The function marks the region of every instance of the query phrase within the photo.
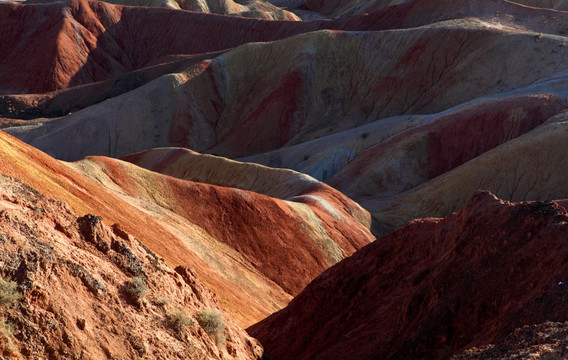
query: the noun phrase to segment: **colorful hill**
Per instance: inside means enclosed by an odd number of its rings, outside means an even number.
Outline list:
[[[102,217],[107,224],[119,223],[125,230],[167,261],[172,268],[181,265],[190,266],[202,281],[218,295],[221,304],[241,326],[249,325],[283,306],[320,272],[366,244],[374,238],[369,232],[370,216],[365,210],[335,190],[311,178],[294,172],[237,163],[219,158],[193,154],[193,162],[202,166],[188,167],[185,172],[199,178],[213,171],[219,174],[242,173],[243,166],[252,168],[247,173],[251,182],[263,183],[272,190],[271,196],[249,191],[236,188],[237,184],[223,184],[217,175],[216,185],[179,179],[142,169],[127,162],[101,157],[92,157],[76,163],[60,162],[5,134],[1,136],[2,172],[8,176],[20,179],[41,193],[52,198],[64,200],[79,214],[91,213]],[[285,201],[273,196],[287,196]],[[260,168],[254,177],[254,167]]]

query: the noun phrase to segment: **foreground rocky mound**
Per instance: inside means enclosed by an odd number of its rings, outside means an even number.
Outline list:
[[[110,226],[104,225],[101,217],[93,215],[78,216],[63,202],[45,197],[20,181],[0,175],[0,354],[16,358],[99,359],[107,358],[230,359],[259,359],[262,355],[262,347],[234,323],[220,308],[216,296],[200,282],[191,268],[180,266],[174,270],[161,258],[126,232],[117,224]],[[204,314],[214,314],[219,321],[214,329],[210,327],[213,317]]]
[[[540,202],[512,204],[500,200],[489,193],[479,191],[462,209],[442,219],[417,220],[383,238],[379,239],[325,272],[308,286],[284,309],[248,329],[249,333],[260,340],[273,359],[411,359],[420,358],[433,359],[446,358],[463,350],[495,341],[523,325],[541,323],[548,320],[566,321],[565,285],[558,285],[568,278],[567,213],[554,202]]]

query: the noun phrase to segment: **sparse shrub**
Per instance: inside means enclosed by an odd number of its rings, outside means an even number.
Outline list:
[[[6,319],[2,317],[0,317],[0,336],[4,337],[8,337],[13,335],[13,331],[12,327],[10,323],[6,321]]]
[[[18,284],[13,281],[7,281],[3,279],[0,279],[0,305],[4,306],[9,308],[17,305],[17,304],[23,297],[18,288]]]
[[[171,302],[171,300],[169,298],[165,297],[160,297],[156,298],[156,299],[154,303],[158,306],[163,307],[165,307],[167,304],[168,306]]]
[[[188,317],[186,313],[180,310],[176,311],[168,315],[168,320],[171,327],[175,332],[179,337],[187,327],[193,324],[193,320],[189,317]]]
[[[0,316],[0,354],[8,355],[9,356],[18,354],[18,347],[12,342],[10,338],[13,334],[13,329],[10,323],[6,321],[6,319]]]
[[[221,314],[219,311],[212,309],[202,309],[198,311],[196,318],[199,324],[204,330],[206,333],[215,337],[217,343],[220,343],[224,341],[224,336],[225,324]]]
[[[139,302],[148,294],[149,290],[145,280],[140,277],[134,277],[128,282],[126,290],[130,298],[135,302]]]

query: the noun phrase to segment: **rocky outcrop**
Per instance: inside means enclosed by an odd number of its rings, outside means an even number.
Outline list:
[[[215,295],[203,285],[192,270],[174,270],[161,258],[116,224],[111,227],[104,224],[102,217],[89,214],[79,217],[62,201],[50,199],[21,182],[1,175],[0,180],[0,270],[0,354],[15,358],[99,359],[104,358],[156,358],[261,359],[263,351],[261,346],[234,323],[220,307]],[[197,318],[206,309],[212,309],[222,316],[224,327],[218,334],[224,341],[219,342],[198,323]]]
[[[441,359],[460,352],[469,347],[487,344],[523,325],[539,323],[549,320],[566,321],[565,305],[558,300],[555,307],[550,299],[558,299],[556,290],[568,275],[566,264],[567,255],[565,234],[568,217],[565,210],[552,202],[544,202],[511,204],[500,200],[486,192],[478,192],[462,209],[444,218],[416,220],[387,236],[379,239],[325,272],[308,286],[285,308],[247,330],[262,342],[273,359],[340,359],[347,358],[370,359]]]

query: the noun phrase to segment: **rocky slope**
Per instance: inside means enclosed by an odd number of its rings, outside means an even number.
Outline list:
[[[399,195],[384,199],[370,198],[360,201],[368,209],[384,224],[389,224],[389,228],[400,226],[412,218],[428,216],[442,216],[457,209],[460,205],[465,203],[470,194],[477,189],[489,189],[502,198],[514,201],[561,199],[568,197],[565,191],[567,180],[564,172],[557,170],[565,165],[566,161],[562,151],[567,133],[566,113],[564,112],[547,121],[542,125],[522,136],[504,144],[456,168]]]
[[[461,210],[446,217],[417,220],[369,245],[325,272],[308,286],[284,309],[250,328],[249,333],[260,340],[268,353],[276,359],[334,359],[347,358],[370,359],[443,359],[470,347],[488,343],[510,333],[517,327],[551,320],[566,321],[565,287],[559,283],[567,278],[566,226],[568,218],[566,211],[555,203],[507,203],[486,192],[478,192]]]
[[[272,41],[319,29],[366,30],[384,29],[390,26],[401,26],[400,19],[387,14],[379,13],[347,20],[303,22],[289,21],[264,21],[205,13],[197,13],[172,9],[124,6],[95,1],[78,0],[66,2],[26,5],[7,3],[0,4],[0,19],[7,30],[1,34],[0,53],[5,54],[0,65],[5,80],[0,87],[0,95],[39,94],[110,79],[145,67],[167,63],[172,56],[205,54],[230,49],[249,42]],[[15,115],[26,109],[23,103],[17,112],[3,105],[2,114]],[[419,20],[417,14],[407,21],[409,27],[414,22],[427,23],[427,19]],[[21,26],[24,19],[35,26]],[[17,75],[22,71],[27,71],[29,75],[24,77]],[[28,59],[22,65],[21,58]]]
[[[215,295],[200,282],[191,268],[180,266],[174,270],[161,258],[126,232],[117,224],[110,226],[104,224],[101,217],[90,214],[78,216],[64,202],[45,197],[34,189],[17,180],[1,175],[0,180],[0,239],[1,243],[0,262],[0,353],[15,358],[101,359],[106,358],[154,358],[183,359],[194,358],[223,359],[261,359],[262,347],[235,324],[221,309]],[[209,335],[196,319],[207,309],[213,310],[222,315],[224,327]]]
[[[119,156],[157,146],[184,146],[197,150],[237,157],[256,154],[307,141],[399,115],[438,112],[477,98],[487,93],[502,92],[527,85],[552,74],[564,64],[562,40],[553,38],[535,43],[535,35],[527,32],[512,36],[511,32],[474,20],[465,20],[460,25],[444,22],[418,29],[382,32],[347,33],[330,31],[319,31],[268,44],[250,44],[189,68],[187,72],[165,75],[128,93],[76,112],[71,115],[34,126],[5,130],[61,159],[75,160],[88,154]],[[518,48],[526,51],[508,72],[498,82],[492,77],[478,78],[485,67],[496,65],[495,60]],[[452,67],[430,59],[436,48],[447,46],[447,38],[455,38],[456,44]],[[388,61],[379,63],[372,61],[378,55],[391,52],[394,44],[399,44],[395,53],[389,54]],[[97,126],[97,133],[88,144],[86,132],[93,133],[92,124],[105,120],[105,126]],[[423,42],[431,43],[427,54],[422,54],[420,47]],[[550,66],[546,68],[533,65],[546,58]],[[411,86],[407,71],[415,71]],[[417,75],[440,71],[435,77]],[[484,55],[472,62],[471,53]],[[401,77],[393,78],[391,73],[400,73]],[[531,74],[519,78],[518,73]],[[465,33],[460,26],[471,30]],[[51,141],[64,138],[68,141]]]
[[[51,98],[61,96],[57,93],[42,96],[38,94],[111,79],[148,67],[153,67],[153,77],[174,72],[180,72],[180,68],[166,66],[176,59],[191,55],[213,58],[216,52],[230,49],[248,42],[272,41],[319,29],[329,29],[353,31],[372,31],[423,26],[441,21],[473,17],[507,27],[526,29],[530,31],[557,34],[562,31],[562,15],[543,10],[528,11],[523,7],[504,2],[472,0],[442,5],[437,1],[411,2],[362,15],[328,21],[293,22],[279,21],[262,21],[170,10],[120,6],[98,2],[76,1],[65,3],[28,6],[2,3],[0,16],[8,31],[2,33],[0,52],[6,55],[1,64],[5,80],[0,86],[1,100],[0,115],[15,118],[32,118],[38,116],[37,111],[46,116],[54,116],[55,109],[46,110]],[[128,91],[141,85],[139,76],[121,77],[115,87],[122,85]],[[22,65],[17,54],[26,57],[25,69],[31,76],[17,77]],[[29,19],[34,26],[20,28],[21,19]],[[556,16],[556,21],[543,23],[541,16]],[[75,102],[78,95],[67,95],[67,101]],[[497,17],[500,12],[511,13],[512,17]],[[73,112],[85,106],[84,104],[71,109],[59,109]],[[83,86],[78,91],[85,91]]]

